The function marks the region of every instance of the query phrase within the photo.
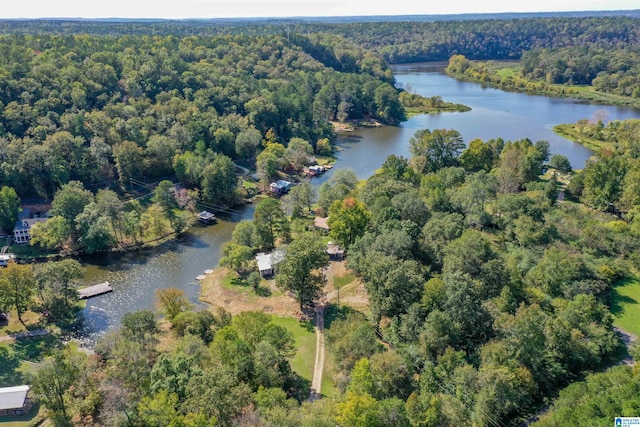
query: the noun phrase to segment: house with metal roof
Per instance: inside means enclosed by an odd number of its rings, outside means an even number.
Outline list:
[[[0,416],[15,415],[19,415],[28,413],[33,403],[27,396],[30,389],[30,385],[21,385],[23,386],[5,387],[0,389]]]
[[[275,194],[280,195],[288,193],[291,188],[293,185],[293,183],[289,181],[283,180],[279,180],[270,184],[270,191],[274,193]]]
[[[257,263],[260,274],[264,277],[273,276],[277,271],[277,265],[281,263],[284,260],[286,252],[282,249],[279,249],[271,253],[258,253],[255,258]]]

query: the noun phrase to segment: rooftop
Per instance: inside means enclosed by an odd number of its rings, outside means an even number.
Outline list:
[[[41,218],[28,218],[20,219],[16,222],[15,229],[16,230],[21,230],[28,229],[35,224],[40,222],[44,222],[48,221],[49,217],[43,217]]]
[[[21,386],[9,387],[0,388],[0,410],[7,410],[21,408],[24,406],[25,399],[30,388],[30,386],[26,385]]]
[[[286,252],[283,249],[279,249],[271,253],[258,253],[255,258],[257,262],[259,271],[263,271],[272,269],[274,265],[278,264],[284,260]]]
[[[324,218],[315,216],[314,221],[314,225],[316,228],[320,228],[329,231],[330,229],[329,225],[328,224],[328,217]]]

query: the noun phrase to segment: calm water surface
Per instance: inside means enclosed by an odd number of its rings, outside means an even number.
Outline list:
[[[229,240],[236,223],[244,219],[252,219],[255,206],[249,203],[231,215],[222,218],[214,225],[203,227],[197,226],[192,228],[187,235],[178,240],[169,242],[158,248],[137,252],[96,257],[85,260],[86,275],[84,281],[88,285],[108,281],[113,285],[114,292],[90,299],[82,313],[81,335],[92,339],[109,328],[118,325],[123,315],[131,311],[154,308],[156,289],[175,287],[183,290],[192,303],[197,304],[200,288],[195,279],[207,269],[214,269],[220,259],[222,245]]]
[[[390,153],[410,157],[408,140],[418,129],[457,129],[467,143],[476,137],[485,140],[501,137],[506,141],[528,138],[534,141],[549,140],[552,154],[562,154],[568,157],[573,167],[577,169],[583,168],[587,160],[592,154],[591,150],[556,135],[552,129],[556,124],[576,122],[581,119],[591,119],[596,114],[609,120],[617,119],[640,118],[640,110],[630,108],[583,104],[573,99],[536,96],[483,87],[479,84],[458,81],[445,75],[442,70],[447,63],[416,63],[392,66],[398,84],[426,97],[439,95],[446,101],[464,104],[472,108],[471,112],[457,113],[447,113],[415,116],[397,127],[386,126],[381,128],[361,129],[342,139],[339,144],[344,151],[339,154],[335,168],[352,167],[361,179],[369,177],[384,161]]]
[[[487,139],[501,137],[506,140],[528,138],[533,141],[546,140],[550,142],[552,152],[568,156],[574,168],[582,168],[593,152],[552,133],[554,124],[574,122],[584,118],[591,119],[595,113],[610,120],[640,117],[640,110],[623,107],[612,107],[582,104],[570,99],[552,98],[507,92],[453,79],[441,73],[445,64],[423,63],[392,66],[398,83],[424,96],[440,95],[444,100],[468,105],[472,108],[471,112],[416,116],[397,127],[386,127],[359,130],[338,141],[341,148],[335,168],[353,168],[361,179],[367,178],[380,167],[390,153],[409,157],[408,139],[418,130],[443,128],[459,130],[466,143],[475,138]],[[222,245],[229,240],[235,224],[240,220],[253,218],[254,206],[248,205],[213,226],[193,229],[182,239],[145,252],[111,256],[86,261],[86,284],[93,284],[108,280],[114,287],[113,293],[90,299],[82,316],[84,320],[81,334],[92,338],[109,328],[118,324],[122,316],[127,312],[154,307],[154,296],[157,289],[171,287],[182,289],[193,303],[197,303],[199,287],[194,278],[205,270],[214,268],[218,264]],[[330,172],[312,182],[319,185],[331,176]]]

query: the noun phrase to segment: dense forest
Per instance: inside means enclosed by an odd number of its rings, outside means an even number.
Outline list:
[[[380,170],[360,186],[352,172],[343,170],[319,189],[317,210],[329,213],[330,238],[348,248],[347,266],[363,281],[368,294],[370,315],[335,306],[327,333],[327,347],[333,361],[332,373],[338,394],[314,403],[306,402],[307,388],[287,362],[294,352],[291,335],[267,314],[248,312],[232,317],[223,312],[191,311],[182,294],[171,290],[161,291],[160,306],[171,328],[160,331],[150,311],[126,315],[121,329],[101,338],[93,358],[58,351],[34,377],[34,388],[60,424],[79,421],[111,425],[334,426],[400,426],[517,425],[571,382],[582,380],[585,372],[601,370],[620,359],[621,345],[613,328],[609,309],[611,288],[622,279],[634,276],[638,257],[639,219],[630,215],[640,204],[632,174],[637,173],[633,153],[638,140],[618,132],[618,150],[601,152],[575,177],[565,156],[550,156],[546,141],[473,140],[466,148],[456,130],[419,130],[410,141],[412,159],[390,155]],[[318,236],[297,225],[307,214],[288,219],[279,200],[267,199],[258,205],[254,221],[239,224],[221,262],[234,269],[250,271],[251,253],[292,241],[276,281],[277,287],[291,291],[303,307],[320,293],[323,278],[312,271],[328,263]],[[569,386],[540,425],[555,425],[575,403],[589,397],[598,408],[580,403],[579,416],[599,423],[611,414],[632,415],[638,397],[637,372],[630,376],[628,368],[616,368]],[[54,377],[69,386],[60,403],[45,385]],[[629,200],[623,219],[610,213],[617,197]],[[609,394],[607,385],[623,377],[624,392]],[[589,390],[608,391],[606,400]]]
[[[332,135],[326,120],[336,118],[339,106],[344,119],[370,116],[394,124],[405,116],[396,91],[389,82],[393,79],[385,63],[371,55],[350,56],[349,72],[343,73],[327,68],[300,48],[279,37],[228,37],[206,38],[151,37],[35,36],[11,35],[0,38],[2,87],[1,106],[2,182],[16,189],[19,195],[38,195],[50,198],[60,186],[73,179],[88,185],[110,180],[116,167],[120,181],[125,184],[132,178],[156,178],[174,173],[173,156],[190,152],[200,157],[219,154],[233,157],[248,158],[255,155],[268,131],[273,142],[287,143],[292,137],[303,138],[315,146],[316,140]]]
[[[322,34],[339,35],[357,45],[380,55],[389,63],[429,61],[445,61],[452,55],[461,54],[473,59],[519,59],[524,51],[543,48],[560,48],[574,46],[622,47],[637,44],[640,40],[640,20],[634,17],[546,17],[540,18],[465,20],[426,22],[372,22],[340,23],[284,22],[277,24],[266,22],[223,23],[193,22],[93,22],[89,23],[77,21],[0,21],[0,32],[8,33],[15,32],[33,33],[122,35],[126,34],[187,35],[253,35],[276,34],[284,36]],[[341,48],[334,43],[333,48]]]
[[[158,312],[142,311],[125,314],[119,328],[101,336],[90,355],[58,342],[46,342],[40,352],[48,356],[28,379],[55,426],[251,426],[356,427],[517,426],[560,396],[538,426],[557,425],[575,421],[610,426],[612,415],[637,415],[640,392],[638,368],[611,367],[628,351],[637,358],[638,347],[624,348],[612,326],[611,301],[614,285],[637,277],[640,243],[640,127],[637,121],[582,121],[570,126],[573,133],[601,142],[602,147],[580,172],[574,172],[566,156],[551,155],[548,141],[464,140],[455,129],[421,129],[409,140],[411,159],[390,155],[378,171],[363,183],[349,170],[336,171],[316,192],[307,182],[294,187],[286,197],[260,200],[253,220],[238,223],[219,263],[239,274],[245,291],[260,301],[261,276],[255,269],[254,254],[288,244],[287,252],[274,281],[278,292],[295,297],[295,306],[311,312],[324,290],[328,238],[346,248],[349,272],[366,289],[367,313],[335,305],[327,306],[326,340],[335,395],[317,400],[309,394],[309,384],[291,367],[297,340],[275,315],[252,311],[232,315],[223,310],[193,309],[182,291],[166,289],[157,292]],[[590,83],[627,96],[637,96],[638,20],[630,18],[542,18],[538,19],[443,22],[221,26],[183,23],[0,22],[0,227],[11,229],[22,196],[38,196],[52,200],[52,219],[33,228],[36,245],[92,252],[185,230],[196,199],[224,207],[236,203],[239,193],[235,161],[248,160],[265,183],[281,169],[299,170],[309,156],[331,152],[332,122],[369,118],[394,125],[406,118],[405,108],[441,104],[437,94],[427,99],[399,91],[386,61],[448,60],[453,71],[472,74],[484,67],[466,59],[523,58],[523,71],[532,83]],[[0,271],[0,311],[14,311],[21,322],[35,310],[47,321],[73,322],[77,311],[75,288],[84,272],[76,261],[32,265],[11,264]],[[148,204],[120,201],[129,184],[138,180],[159,182]],[[312,227],[314,214],[328,216],[329,235],[321,237]],[[1,346],[0,357],[18,368],[20,357]],[[175,177],[185,189],[184,197],[174,197],[173,181]]]
[[[103,249],[157,239],[172,231],[180,234],[189,224],[183,209],[201,200],[217,208],[236,204],[243,196],[232,160],[247,161],[267,184],[279,169],[299,170],[316,154],[331,154],[332,121],[367,119],[395,125],[406,118],[390,69],[383,60],[333,36],[298,36],[297,44],[279,36],[160,37],[136,36],[40,35],[17,34],[0,36],[0,182],[6,194],[2,203],[14,207],[0,213],[4,230],[11,233],[18,213],[14,196],[53,199],[52,221],[36,229],[34,243],[50,249],[82,250],[91,253]],[[138,203],[123,205],[119,199],[135,185],[161,181],[164,177],[185,187],[183,197],[176,203],[158,203],[150,210]],[[330,42],[344,47],[321,55],[322,46]],[[160,193],[173,191],[171,185],[159,188]],[[322,62],[313,58],[305,49],[313,51]],[[169,200],[158,193],[154,201]]]

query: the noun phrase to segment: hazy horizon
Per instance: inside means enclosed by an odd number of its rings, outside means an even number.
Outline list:
[[[143,0],[84,1],[80,0],[0,0],[0,19],[27,19],[50,18],[87,19],[205,19],[228,18],[297,18],[320,17],[377,16],[477,14],[512,13],[583,12],[637,10],[639,6],[636,0],[585,1],[567,0],[541,0],[535,3],[517,3],[501,0],[489,3],[469,1],[458,1],[434,4],[424,3],[417,3],[413,0],[399,0],[389,3],[371,3],[367,0],[327,0],[322,2],[301,0],[276,0],[272,1],[238,0],[231,2],[215,0],[185,0],[177,2],[170,0],[155,1]]]

